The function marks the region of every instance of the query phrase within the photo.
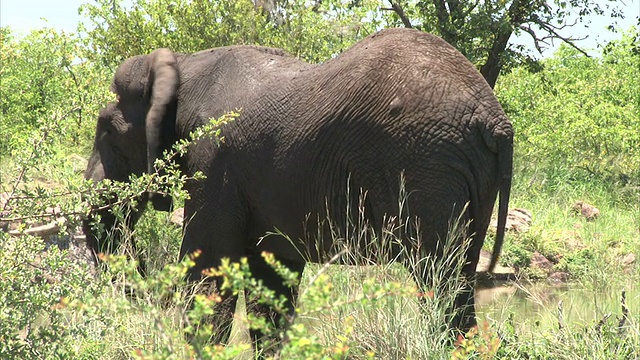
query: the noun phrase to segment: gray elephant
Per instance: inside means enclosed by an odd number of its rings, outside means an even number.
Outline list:
[[[189,275],[198,279],[203,269],[219,265],[222,258],[237,260],[247,256],[253,274],[278,293],[287,297],[291,311],[297,288],[287,288],[273,270],[262,261],[261,251],[271,252],[290,269],[301,273],[307,260],[317,261],[332,248],[328,226],[315,220],[331,218],[334,228],[344,228],[346,213],[357,216],[360,190],[367,192],[360,206],[373,229],[381,229],[385,217],[397,216],[401,173],[408,196],[405,202],[411,215],[419,218],[420,245],[427,255],[439,256],[452,219],[460,217],[471,240],[462,271],[469,280],[467,289],[457,298],[450,325],[465,331],[475,324],[473,278],[498,192],[499,196],[498,227],[491,268],[495,265],[503,240],[512,173],[513,129],[486,81],[465,57],[438,37],[410,29],[386,29],[364,39],[339,56],[321,65],[308,65],[275,49],[252,46],[223,47],[187,55],[162,49],[126,60],[116,71],[112,87],[119,101],[108,106],[99,117],[94,148],[85,177],[98,181],[107,178],[125,181],[129,175],[151,171],[155,159],[176,140],[187,138],[192,130],[231,110],[241,109],[240,116],[221,128],[225,141],[219,146],[204,140],[192,145],[179,164],[187,176],[201,170],[207,178],[185,184],[192,197],[185,203],[185,221],[181,257],[197,250],[202,251]],[[113,249],[87,229],[94,251]],[[155,194],[148,196],[157,208],[166,209],[168,203]],[[280,236],[260,237],[277,229],[290,239]],[[228,315],[219,321],[231,322]],[[104,218],[106,225],[114,219]]]

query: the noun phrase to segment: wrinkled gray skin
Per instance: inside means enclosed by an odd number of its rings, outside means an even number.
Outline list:
[[[359,189],[366,189],[365,214],[375,229],[380,229],[384,215],[397,215],[400,174],[404,171],[410,215],[420,217],[421,248],[438,257],[451,220],[461,214],[462,223],[470,221],[468,233],[472,238],[463,272],[472,280],[498,192],[499,198],[499,226],[491,269],[495,264],[502,243],[511,181],[513,137],[512,127],[488,85],[468,60],[440,38],[412,29],[387,29],[364,39],[339,56],[321,65],[307,65],[274,49],[245,46],[219,48],[190,55],[177,54],[165,49],[126,60],[115,73],[113,88],[119,100],[102,111],[98,124],[95,146],[86,174],[86,178],[126,180],[129,174],[147,172],[163,150],[212,118],[241,107],[241,116],[223,127],[224,143],[218,148],[206,140],[195,144],[180,161],[181,169],[189,175],[202,170],[207,180],[187,182],[186,187],[192,198],[185,203],[184,237],[180,257],[197,250],[202,252],[190,274],[192,280],[200,277],[200,270],[218,265],[224,256],[236,260],[247,255],[254,275],[292,301],[297,289],[286,288],[259,256],[262,251],[271,252],[293,270],[302,272],[305,262],[300,254],[309,254],[312,261],[320,260],[314,235],[327,233],[327,227],[316,223],[328,215],[341,227],[349,203],[351,214],[357,214]],[[472,281],[457,299],[450,326],[465,330],[475,325]],[[297,246],[274,234],[258,242],[260,237],[277,229],[290,237]],[[108,247],[88,231],[91,246],[97,251]],[[167,202],[152,193],[151,200],[157,208],[167,209]],[[331,250],[330,236],[325,236],[320,249]],[[230,315],[218,321],[230,322]],[[347,199],[347,182],[351,193]]]

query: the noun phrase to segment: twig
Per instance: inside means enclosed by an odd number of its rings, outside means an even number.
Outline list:
[[[550,45],[546,42],[546,39],[540,39],[535,32],[530,26],[521,25],[519,28],[524,31],[530,34],[534,41],[534,45],[538,52],[541,53],[544,51],[540,45],[540,43],[546,44],[544,45],[548,46]]]
[[[612,314],[610,313],[606,313],[602,318],[596,325],[594,329],[596,332],[600,333],[602,328],[606,322],[611,316]]]
[[[20,184],[23,180],[26,173],[28,167],[23,165],[19,175],[15,182],[9,195],[6,202],[0,212],[3,212],[7,210],[10,202],[16,193]],[[33,148],[29,157],[25,163],[29,163],[34,160],[37,155],[37,151],[48,136],[50,131],[52,130],[52,126],[44,128],[42,135]],[[57,125],[63,119],[76,109],[75,108],[70,110],[64,114],[56,117],[56,121],[51,122]]]
[[[7,210],[10,201],[17,191],[20,184],[23,180],[27,170],[27,166],[23,166],[12,188],[11,192],[8,197],[6,202],[1,210],[3,212]],[[46,139],[48,135],[50,129],[46,128],[41,137],[35,145],[27,161],[27,162],[31,162],[36,156],[36,151],[40,146]]]
[[[58,213],[46,213],[31,215],[24,216],[8,217],[0,217],[0,221],[7,222],[13,222],[26,220],[37,219],[49,218],[58,217],[67,217],[73,215],[82,215],[86,212],[76,212],[64,213],[60,212]]]
[[[38,199],[42,197],[41,195],[15,195],[10,198],[13,200],[25,200]],[[49,195],[48,193],[47,198],[51,198],[60,197],[66,196],[78,193],[79,192],[73,191],[66,191],[58,193],[50,194]],[[87,192],[89,191],[84,191]]]
[[[138,192],[132,195],[125,196],[117,201],[96,207],[92,207],[87,211],[75,211],[64,213],[59,211],[54,213],[46,213],[22,216],[4,217],[0,216],[0,221],[7,222],[13,222],[34,219],[51,218],[66,219],[72,216],[80,216],[85,217],[92,214],[112,208],[116,206],[129,203],[149,192],[162,171],[170,167],[172,162],[181,155],[187,144],[183,144],[181,148],[175,148],[173,152],[168,154],[155,169],[154,173],[150,174],[145,184],[144,190]],[[0,210],[0,214],[9,208],[9,202],[14,199],[33,199],[33,196],[16,196],[20,184],[23,180],[28,167],[23,165],[20,175],[15,182],[7,200]],[[58,226],[54,222],[46,225],[28,229],[24,231],[11,231],[9,235],[16,236],[24,234],[32,234],[37,235],[42,234],[47,235]],[[36,150],[46,139],[51,128],[45,128],[42,136],[35,146],[26,163],[30,163],[36,156]],[[109,190],[103,187],[93,190],[82,190],[79,194],[94,193],[100,194],[105,193],[110,194]],[[231,120],[227,120],[216,124],[208,131],[219,129],[219,126]],[[74,194],[70,191],[51,196],[61,196]],[[185,176],[180,178],[185,181],[196,178]],[[58,118],[63,120],[73,109]],[[206,134],[202,134],[191,141],[194,141],[204,136],[210,136]],[[167,195],[165,192],[156,191],[156,193]]]
[[[621,299],[622,315],[619,321],[618,327],[619,333],[622,333],[626,324],[626,323],[629,319],[629,308],[627,307],[626,300],[626,291],[624,288],[621,293]]]
[[[561,30],[569,25],[564,25],[560,27],[557,27],[547,23],[535,17],[532,21],[536,24],[541,28],[546,31],[553,35],[553,37],[560,39],[575,49],[587,57],[592,57],[588,53],[572,42],[586,39],[586,37],[582,38],[577,38],[565,37],[559,34],[557,30]]]
[[[563,302],[561,299],[558,304],[558,322],[559,330],[563,330],[565,327],[564,321],[563,318]]]

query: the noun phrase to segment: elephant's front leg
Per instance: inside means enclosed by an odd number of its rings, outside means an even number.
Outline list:
[[[185,215],[183,241],[180,252],[180,258],[197,252],[198,256],[194,258],[195,264],[187,273],[189,280],[196,281],[202,278],[204,270],[219,267],[223,259],[227,258],[232,262],[238,262],[244,254],[244,248],[248,225],[244,203],[236,188],[229,183],[217,182],[216,176],[210,175],[203,184],[188,187],[191,197],[185,204]],[[208,291],[218,293],[222,300],[216,307],[212,321],[215,329],[218,329],[214,341],[218,343],[226,342],[230,333],[237,297],[228,292],[219,292],[223,280],[220,276],[207,279],[210,286]]]
[[[284,310],[278,311],[260,300],[265,299],[253,299],[253,294],[249,291],[247,294],[247,311],[252,313],[257,316],[266,318],[266,325],[270,327],[274,336],[270,336],[260,329],[250,329],[252,339],[262,346],[267,346],[262,350],[267,351],[271,348],[275,350],[277,346],[279,332],[286,329],[288,325],[292,322],[295,316],[295,302],[298,294],[299,282],[305,266],[304,262],[279,259],[276,257],[278,261],[292,272],[296,272],[298,275],[297,283],[293,286],[289,286],[284,283],[284,279],[268,264],[259,253],[250,253],[248,259],[252,274],[256,279],[261,280],[263,285],[267,288],[273,291],[276,299],[285,298]]]

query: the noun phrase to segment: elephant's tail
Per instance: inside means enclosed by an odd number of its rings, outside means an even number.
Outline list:
[[[513,154],[513,136],[506,136],[500,138],[497,143],[498,147],[499,196],[497,230],[492,254],[488,272],[492,273],[497,263],[504,240],[506,229],[505,229],[508,212],[508,207],[511,187]]]

